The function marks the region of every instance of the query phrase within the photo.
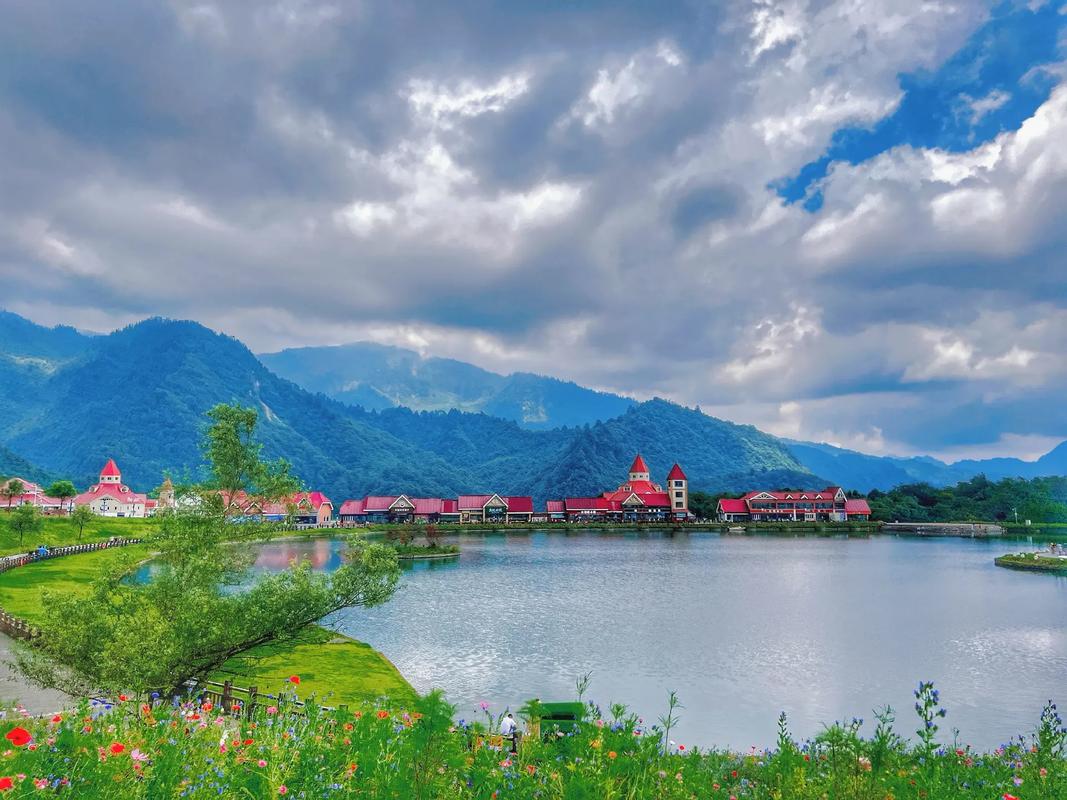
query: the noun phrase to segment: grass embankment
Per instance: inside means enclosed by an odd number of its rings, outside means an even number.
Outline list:
[[[43,528],[39,533],[26,535],[20,544],[19,536],[9,528],[6,508],[0,511],[0,556],[29,551],[43,544],[49,547],[67,546],[105,540],[112,537],[131,538],[141,538],[149,535],[158,528],[158,520],[150,518],[117,518],[97,517],[91,520],[80,534],[76,525],[67,516],[47,516],[42,518]]]
[[[1060,558],[1039,553],[1020,553],[1001,556],[995,559],[995,565],[1003,567],[1024,570],[1067,573],[1067,559]]]
[[[279,685],[291,674],[301,674],[301,695],[315,695],[327,703],[337,705],[367,701],[386,695],[404,702],[415,697],[415,691],[389,660],[368,645],[317,626],[311,626],[294,639],[254,648],[233,659],[211,679],[221,681],[230,679],[238,686],[257,685],[262,692]],[[151,555],[151,545],[144,544],[96,551],[33,563],[0,574],[0,607],[36,625],[42,624],[41,595],[45,589],[68,594],[85,594],[95,579],[106,571],[116,568],[131,568]]]

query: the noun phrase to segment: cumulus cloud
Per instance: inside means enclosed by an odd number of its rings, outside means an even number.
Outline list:
[[[968,44],[990,11],[980,0],[944,4],[913,0],[835,2],[726,0],[710,6],[543,9],[542,5],[343,4],[311,1],[175,2],[102,11],[73,30],[60,3],[11,2],[0,35],[0,270],[6,306],[40,321],[103,329],[151,314],[192,317],[245,339],[256,349],[368,339],[471,360],[500,371],[531,369],[642,397],[666,396],[789,436],[831,441],[875,452],[1020,452],[1067,435],[1060,397],[1067,386],[1067,270],[1061,209],[1067,199],[1067,89],[1058,86],[1027,120],[965,149],[895,145],[851,163],[833,162],[813,186],[824,204],[814,211],[782,202],[774,183],[818,158],[843,128],[872,128],[901,108],[908,87],[900,75],[931,74]],[[978,128],[1014,104],[1011,87],[954,97],[950,110]],[[1045,80],[1062,81],[1063,60],[1030,65]]]

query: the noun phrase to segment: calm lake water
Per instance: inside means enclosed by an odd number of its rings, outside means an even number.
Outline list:
[[[898,711],[898,729],[907,734],[915,729],[912,692],[919,679],[936,681],[949,712],[942,731],[959,728],[964,741],[987,748],[1032,729],[1047,698],[1067,703],[1067,578],[995,568],[993,556],[1024,548],[1019,542],[954,539],[733,537],[715,533],[649,534],[539,533],[461,537],[462,557],[450,562],[421,562],[406,572],[401,589],[385,607],[339,611],[326,623],[383,651],[420,692],[440,686],[463,716],[472,716],[479,701],[488,701],[496,712],[535,696],[543,700],[573,699],[576,677],[592,672],[588,697],[603,705],[619,700],[650,721],[664,712],[668,691],[676,690],[684,706],[676,742],[737,747],[773,745],[779,711],[787,711],[794,736],[808,737],[836,719],[864,718],[867,732],[873,727],[872,709],[889,703]],[[337,568],[344,546],[339,540],[263,545],[258,568],[281,569],[293,558],[309,557],[318,569]]]

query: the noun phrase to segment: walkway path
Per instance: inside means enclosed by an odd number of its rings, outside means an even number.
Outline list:
[[[32,715],[45,714],[63,709],[77,703],[72,697],[56,690],[42,689],[32,684],[16,672],[8,663],[13,660],[14,641],[5,634],[0,633],[0,705],[20,704]]]

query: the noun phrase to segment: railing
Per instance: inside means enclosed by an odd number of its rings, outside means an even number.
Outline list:
[[[285,713],[301,715],[306,713],[307,705],[303,702],[290,697],[282,698],[277,695],[259,692],[257,686],[237,687],[230,681],[223,682],[190,680],[185,684],[190,694],[198,698],[199,702],[209,702],[216,708],[225,713],[251,716],[258,709],[273,706],[284,706]],[[347,709],[347,705],[334,706],[316,706],[320,711],[329,712]]]
[[[0,558],[0,574],[8,571],[32,563],[70,555],[141,543],[142,539],[114,538],[106,541],[52,548],[44,551],[34,551]],[[28,641],[38,638],[41,634],[40,630],[26,621],[0,608],[0,631],[14,638]]]

